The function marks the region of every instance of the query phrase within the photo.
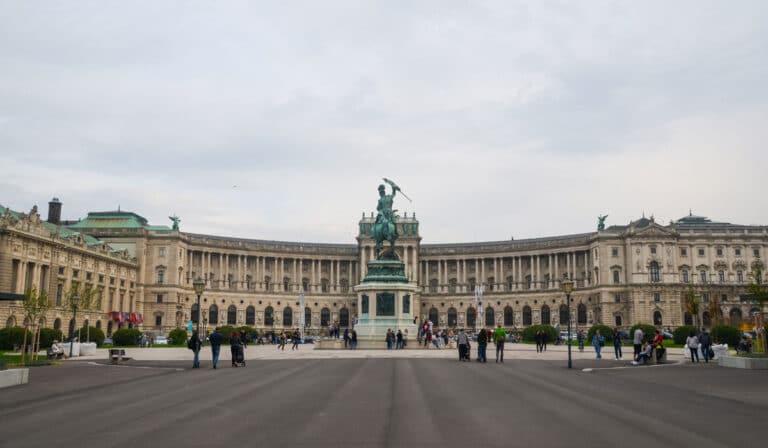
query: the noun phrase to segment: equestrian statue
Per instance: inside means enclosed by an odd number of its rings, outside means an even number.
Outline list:
[[[371,229],[371,237],[375,242],[376,259],[386,259],[397,260],[398,257],[395,251],[395,244],[398,237],[397,222],[398,216],[396,213],[398,210],[392,208],[394,198],[399,190],[405,198],[410,200],[394,182],[384,177],[383,181],[390,185],[392,189],[392,195],[386,195],[386,188],[384,184],[379,185],[378,189],[379,193],[379,198],[377,206],[377,214],[375,222]],[[384,249],[384,241],[389,242],[389,247]]]

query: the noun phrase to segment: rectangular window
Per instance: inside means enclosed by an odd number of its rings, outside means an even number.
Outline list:
[[[163,294],[157,294],[156,299],[156,303],[163,303]]]
[[[758,249],[753,249],[753,255],[754,257],[759,258],[760,256],[760,250]]]
[[[680,253],[682,257],[687,257],[687,248],[683,248],[685,247],[681,248],[680,249]]]
[[[709,294],[707,293],[703,293],[702,296],[702,302],[704,303],[708,303],[709,301]]]
[[[716,253],[718,257],[722,257],[723,255],[723,249],[721,248],[717,248],[716,251]]]
[[[722,294],[721,297],[721,302],[726,302],[728,301],[728,297],[727,294]]]
[[[104,275],[99,275],[99,283],[104,283]]]
[[[58,275],[65,275],[65,268],[63,267],[59,267],[58,270]]]
[[[114,285],[115,283],[115,279],[114,277],[110,277],[110,285]]]
[[[74,278],[78,278],[79,276],[79,270],[73,270],[73,272],[72,277]]]
[[[743,283],[744,280],[743,275],[743,271],[739,270],[738,272],[737,270],[737,279],[739,283]]]
[[[157,283],[159,284],[163,284],[164,282],[164,270],[158,270],[157,275]]]
[[[654,295],[654,302],[660,302],[661,300],[661,296],[660,292],[655,292]]]
[[[702,271],[704,270],[700,271],[700,282],[703,283],[707,283],[707,276],[706,271]]]
[[[161,257],[165,257],[166,249],[165,247],[161,247],[159,248],[158,249],[158,256]]]
[[[59,283],[57,286],[55,302],[56,307],[57,306],[61,306],[62,304],[63,284]]]
[[[652,254],[656,254],[656,248],[655,246],[651,246],[650,249],[650,253]]]
[[[87,281],[91,281],[92,277],[92,273],[88,272],[86,274],[86,279]]]
[[[740,257],[741,255],[741,249],[739,248],[737,248],[733,251],[735,251],[735,256]]]
[[[725,278],[724,271],[718,271],[718,278],[720,283],[724,283],[725,282]]]
[[[133,281],[131,281],[130,284],[130,288],[133,289],[134,287],[135,286]]]
[[[619,255],[619,249],[615,247],[611,249],[612,251],[612,257],[618,257]]]
[[[614,297],[615,303],[620,303],[621,301],[621,294],[619,293],[615,293]]]
[[[705,249],[703,248],[699,248],[698,251],[698,256],[700,257],[704,257],[705,255]]]
[[[684,283],[688,283],[689,281],[689,277],[688,272],[687,270],[683,270],[682,273],[682,282]]]
[[[159,326],[158,327],[162,325],[162,317],[161,315],[157,315],[156,317],[155,315],[155,326]]]

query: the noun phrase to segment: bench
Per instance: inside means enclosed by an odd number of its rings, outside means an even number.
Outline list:
[[[127,356],[124,349],[109,349],[109,358],[112,364],[115,364],[130,360],[131,358]]]

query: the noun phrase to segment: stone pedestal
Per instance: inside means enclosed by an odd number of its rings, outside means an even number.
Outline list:
[[[409,283],[404,271],[404,263],[398,260],[376,260],[368,263],[368,271],[362,283],[354,288],[357,294],[358,306],[358,322],[355,327],[357,335],[359,349],[386,349],[385,338],[388,329],[392,329],[395,333],[399,330],[408,333],[408,341],[412,343],[416,340],[417,332],[417,325],[414,321],[418,313],[418,300],[419,286]]]

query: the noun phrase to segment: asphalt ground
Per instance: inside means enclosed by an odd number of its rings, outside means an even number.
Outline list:
[[[571,371],[560,361],[509,360],[503,364],[460,363],[450,359],[366,359],[253,360],[244,368],[190,369],[187,361],[145,361],[116,366],[93,362],[69,362],[61,366],[32,368],[28,385],[0,390],[0,446],[26,447],[57,446],[141,447],[170,446],[410,447],[619,446],[672,446],[719,447],[754,446],[768,436],[764,423],[768,405],[768,376],[765,372],[722,368],[714,364],[673,363],[656,367],[626,367],[626,363],[579,360]]]

